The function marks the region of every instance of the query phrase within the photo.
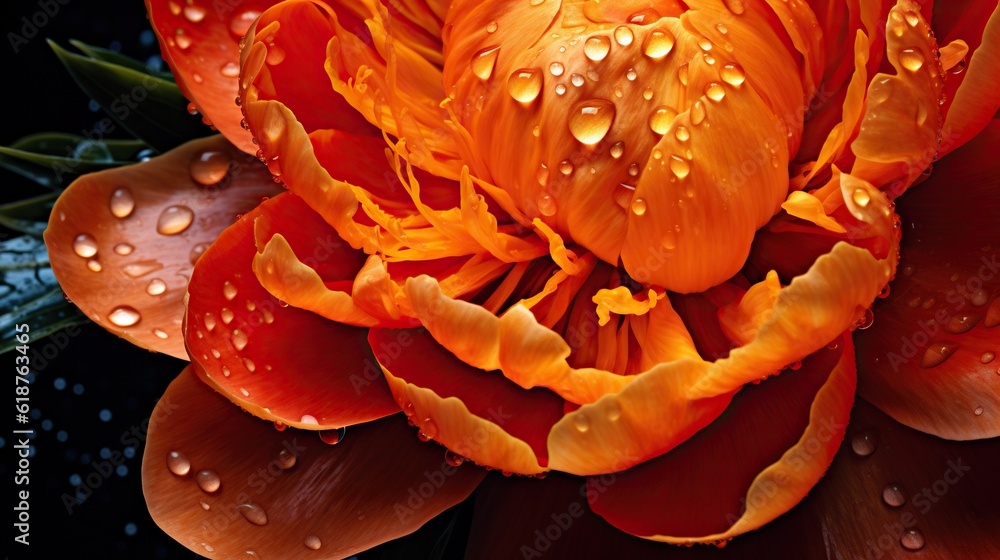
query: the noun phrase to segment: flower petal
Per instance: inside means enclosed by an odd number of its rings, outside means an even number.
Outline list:
[[[165,0],[145,0],[150,22],[159,39],[162,54],[177,80],[177,84],[207,120],[238,148],[252,154],[257,148],[251,143],[251,135],[240,126],[241,114],[234,101],[237,95],[240,57],[239,40],[262,11],[275,4],[277,0],[245,0],[235,3],[213,3],[210,7]]]
[[[482,465],[522,474],[533,474],[545,471],[548,457],[545,440],[550,428],[563,414],[564,401],[553,393],[541,388],[526,391],[517,387],[496,372],[481,372],[463,363],[441,346],[423,329],[394,331],[385,329],[372,329],[369,339],[396,399],[422,433],[463,456]]]
[[[617,527],[638,536],[671,543],[710,542],[728,539],[766,524],[795,506],[823,476],[842,440],[854,397],[855,373],[853,349],[848,337],[842,337],[836,349],[824,349],[804,360],[801,369],[743,390],[719,418],[676,449],[617,475],[612,486],[598,492],[603,485],[600,477],[592,477],[588,489],[593,510]]]
[[[54,271],[62,289],[87,316],[110,331],[142,347],[187,359],[180,327],[184,311],[182,299],[194,262],[237,215],[255,207],[262,197],[278,192],[263,166],[238,151],[220,136],[192,141],[147,162],[83,176],[74,182],[56,202],[45,237]]]
[[[399,416],[354,427],[337,446],[329,446],[313,435],[291,429],[283,432],[239,410],[204,384],[188,368],[169,387],[151,416],[143,462],[143,489],[152,519],[174,539],[198,554],[213,557],[243,557],[249,551],[262,558],[346,557],[378,544],[411,533],[430,518],[468,497],[486,473],[471,466],[456,468],[449,465],[440,449],[417,442]],[[170,452],[184,454],[191,470],[170,470]],[[214,473],[222,481],[215,491],[202,490],[198,481],[211,482]]]
[[[250,267],[256,254],[254,230],[281,231],[291,246],[310,256],[315,273],[331,283],[352,278],[363,262],[363,254],[351,249],[300,199],[287,193],[266,201],[226,230],[198,263],[188,287],[187,346],[205,380],[237,404],[259,417],[306,429],[337,428],[375,419],[398,411],[367,345],[367,330],[333,322],[302,309],[284,305],[261,286]],[[331,348],[336,348],[336,359],[331,359]]]
[[[859,356],[866,365],[858,384],[860,394],[897,420],[912,427],[944,438],[965,440],[1000,436],[1000,342],[1000,238],[997,233],[997,216],[1000,211],[1000,181],[995,170],[995,153],[1000,144],[1000,121],[994,120],[976,139],[939,163],[930,179],[901,198],[897,209],[904,221],[906,234],[902,241],[902,271],[891,285],[889,297],[874,306],[875,322],[871,329],[857,335]]]

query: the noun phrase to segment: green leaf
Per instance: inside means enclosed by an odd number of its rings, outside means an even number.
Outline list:
[[[9,146],[14,149],[46,155],[74,157],[94,161],[117,161],[126,163],[135,161],[142,152],[151,148],[140,140],[98,139],[100,140],[89,139],[82,136],[64,133],[38,133],[23,137]]]
[[[95,58],[74,54],[49,41],[50,46],[81,88],[104,109],[115,122],[136,137],[161,151],[165,151],[189,140],[207,135],[210,131],[198,118],[188,114],[187,109],[188,102],[174,82],[133,69]],[[100,136],[113,130],[104,130],[94,132]]]
[[[132,140],[113,140],[93,139],[67,134],[48,133],[29,136],[18,141],[9,147],[0,146],[0,166],[19,174],[45,187],[58,188],[77,175],[135,163],[142,152],[150,149],[144,142]]]
[[[62,290],[57,288],[49,291],[20,307],[0,315],[0,355],[13,349],[19,344],[15,337],[17,324],[27,324],[29,328],[30,341],[34,342],[70,326],[88,323],[89,321],[78,309],[65,299]]]
[[[75,47],[81,52],[91,58],[134,70],[165,79],[165,80],[174,81],[173,75],[166,72],[156,72],[149,69],[146,65],[139,61],[115,51],[87,44],[70,38],[69,43]]]
[[[45,228],[53,205],[60,194],[56,192],[0,205],[0,224],[18,232],[36,236],[40,236]]]

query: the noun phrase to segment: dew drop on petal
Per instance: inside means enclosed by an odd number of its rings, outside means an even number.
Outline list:
[[[449,449],[445,449],[445,460],[447,464],[453,467],[457,467],[462,465],[466,459],[462,456]]]
[[[308,535],[304,540],[304,546],[312,550],[318,550],[322,547],[322,543],[319,537],[315,535]]]
[[[254,502],[250,502],[248,503],[240,504],[237,508],[245,519],[249,522],[258,526],[265,526],[268,522],[268,518],[266,512],[262,506]]]
[[[160,295],[165,292],[167,287],[165,282],[161,279],[157,278],[150,281],[146,288],[147,295],[155,296]]]
[[[695,101],[691,108],[690,113],[690,119],[692,124],[697,126],[701,124],[705,120],[706,116],[706,112],[704,104],[702,101],[698,100],[699,101]]]
[[[933,342],[925,351],[920,363],[920,367],[927,369],[935,367],[946,361],[958,348],[958,343],[951,341],[942,341],[940,342]]]
[[[170,451],[166,457],[166,462],[168,469],[172,473],[178,476],[185,476],[190,471],[191,465],[189,459],[182,453],[178,451]]]
[[[713,101],[718,102],[722,101],[725,96],[725,89],[719,83],[713,82],[706,85],[705,93],[706,97],[707,97]]]
[[[300,423],[307,425],[318,425],[318,421],[314,416],[306,414],[300,418]]]
[[[221,483],[221,477],[215,471],[208,469],[197,471],[195,479],[198,485],[201,490],[207,493],[213,493],[219,490]]]
[[[475,75],[482,80],[486,80],[491,77],[499,52],[500,46],[493,46],[479,50],[473,57],[470,64],[472,70]]]
[[[551,63],[549,67],[549,70],[552,75],[557,77],[562,75],[564,72],[564,67],[561,63],[556,61]]]
[[[898,484],[890,484],[885,486],[882,492],[883,499],[886,504],[892,507],[900,507],[906,503],[906,496]]]
[[[181,233],[190,227],[193,221],[194,215],[193,211],[186,206],[178,205],[165,208],[158,219],[157,226],[158,233],[165,235],[175,235]]]
[[[114,248],[115,253],[122,256],[126,256],[130,254],[134,251],[134,247],[127,243],[118,243]]]
[[[662,135],[666,133],[677,114],[675,110],[667,106],[662,106],[655,109],[650,116],[648,124],[651,130],[658,135]]]
[[[860,457],[866,457],[872,454],[876,450],[878,443],[877,437],[872,433],[865,430],[854,435],[851,440],[851,447],[853,452]]]
[[[189,261],[192,265],[196,264],[198,260],[204,252],[208,249],[209,245],[208,243],[200,243],[193,246],[189,254]]]
[[[535,68],[522,68],[515,71],[509,76],[507,84],[508,88],[508,92],[512,98],[521,103],[528,103],[534,101],[538,96],[541,90],[543,80],[540,69]]]
[[[235,38],[242,38],[250,28],[255,19],[261,15],[261,12],[254,10],[247,10],[235,15],[230,21],[229,30]]]
[[[115,325],[121,327],[130,327],[135,325],[141,321],[141,315],[135,309],[129,306],[120,306],[113,309],[108,316],[108,320]]]
[[[321,440],[328,445],[335,445],[343,441],[346,434],[346,427],[341,427],[336,429],[324,430],[319,431],[318,434]]]
[[[578,410],[574,415],[573,419],[573,423],[575,427],[579,432],[583,433],[587,432],[590,428],[590,421],[584,412]]]
[[[537,200],[538,211],[544,216],[553,216],[557,210],[557,205],[555,200],[549,193],[542,193]]]
[[[995,352],[987,351],[982,354],[980,358],[981,363],[986,364],[992,362],[995,358]]]
[[[625,147],[624,141],[619,141],[612,145],[609,151],[610,155],[615,159],[619,159],[623,155]]]
[[[739,65],[735,63],[727,63],[722,68],[720,74],[723,81],[735,87],[739,86],[745,81],[746,77],[744,69]]]
[[[634,214],[638,216],[644,215],[647,209],[647,205],[646,201],[642,198],[637,198],[632,201],[631,205],[631,209]]]
[[[985,412],[984,407],[980,406],[973,411],[976,416],[980,416]]]
[[[619,26],[613,32],[616,43],[622,46],[629,46],[634,40],[634,35],[630,28],[626,26]]]
[[[247,335],[240,330],[235,328],[232,333],[230,339],[233,346],[237,351],[243,350],[246,346],[248,342]]]
[[[643,51],[646,56],[654,60],[658,60],[668,55],[672,49],[675,43],[675,38],[669,31],[663,30],[656,30],[649,35],[643,48]]]
[[[135,205],[135,200],[130,190],[126,188],[119,188],[112,192],[109,204],[110,211],[116,218],[126,218],[134,211]]]
[[[586,40],[583,47],[585,56],[592,61],[601,61],[607,56],[610,50],[610,40],[604,36],[593,36]]]
[[[194,157],[191,162],[189,171],[192,179],[199,184],[205,186],[217,184],[225,178],[229,171],[231,161],[228,155],[219,151],[206,150],[201,152]]]
[[[903,67],[910,71],[914,72],[920,69],[925,62],[923,54],[919,50],[908,48],[899,52],[899,60]]]
[[[578,103],[569,116],[569,128],[574,137],[583,144],[590,145],[596,144],[602,140],[610,129],[616,114],[615,106],[612,102],[602,99],[592,99]]]
[[[220,74],[225,77],[230,78],[235,78],[239,76],[240,69],[238,64],[230,60],[220,67]],[[240,98],[235,98],[239,103]]]
[[[185,18],[192,23],[197,23],[202,21],[206,15],[206,10],[201,7],[193,5],[184,6],[183,13]]]
[[[236,287],[229,281],[225,281],[223,287],[223,294],[226,300],[231,301],[235,298],[238,292]]]
[[[297,456],[293,453],[287,450],[288,449],[284,449],[279,452],[277,461],[280,467],[286,470],[294,467],[297,461]]]
[[[87,263],[88,269],[94,272],[100,272],[103,268],[99,261],[96,259],[90,259]]]
[[[925,540],[921,531],[915,527],[911,529],[908,529],[903,532],[900,538],[900,544],[908,550],[919,550],[923,548],[925,544]]]
[[[79,256],[83,258],[90,258],[97,254],[98,249],[96,240],[91,236],[87,234],[80,234],[74,239],[73,246],[74,252]]]

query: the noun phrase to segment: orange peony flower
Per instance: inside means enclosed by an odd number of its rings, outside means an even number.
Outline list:
[[[165,57],[189,99],[222,136],[194,141],[143,164],[83,176],[60,197],[45,237],[60,285],[98,323],[140,346],[190,360],[153,414],[142,471],[147,502],[155,522],[192,551],[212,557],[346,557],[416,529],[487,482],[479,495],[467,554],[471,557],[602,557],[714,552],[686,551],[651,542],[723,545],[795,508],[830,469],[819,495],[783,519],[793,538],[738,538],[731,553],[847,556],[925,546],[923,521],[911,523],[879,505],[852,501],[885,486],[885,503],[920,510],[941,495],[928,472],[956,487],[966,470],[952,447],[892,424],[871,403],[899,422],[949,440],[994,438],[1000,434],[997,171],[985,169],[1000,139],[1000,12],[992,1],[970,1],[963,8],[908,1],[688,0],[146,2]],[[879,444],[926,446],[954,463],[924,463],[905,479],[898,456],[865,463],[870,470],[859,480],[854,470]],[[832,517],[879,506],[868,527]],[[985,521],[971,519],[963,543],[985,544]],[[953,540],[928,538],[928,552],[954,550]],[[961,503],[930,508],[934,517],[962,511]],[[971,141],[928,176],[933,162]],[[964,448],[970,457],[988,457],[983,445]]]

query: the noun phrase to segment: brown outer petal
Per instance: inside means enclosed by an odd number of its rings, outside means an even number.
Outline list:
[[[190,142],[147,162],[83,176],[70,185],[54,206],[45,238],[54,272],[67,296],[90,318],[105,328],[139,346],[183,359],[187,358],[181,330],[184,307],[182,299],[193,267],[193,262],[238,215],[255,207],[262,197],[278,192],[265,167],[240,152],[219,135]],[[217,152],[230,163],[228,174],[217,184],[205,187],[194,181],[190,171],[192,162],[206,152]],[[162,212],[173,206],[184,206],[194,212],[193,223],[178,235],[162,235],[156,230]],[[134,200],[134,209],[125,218],[115,218],[110,207],[113,193],[125,188]],[[108,315],[119,306],[129,306],[142,317],[134,325],[123,327],[111,322]],[[97,252],[92,257],[82,258],[74,249],[74,241],[82,234],[91,235],[96,242]],[[87,266],[90,260],[100,264],[100,272],[94,272]],[[154,280],[160,280],[165,288],[160,293]],[[123,243],[132,247],[124,256]]]
[[[439,447],[418,442],[400,415],[351,428],[351,433],[335,446],[326,445],[317,437],[290,429],[279,433],[270,424],[243,413],[198,380],[189,367],[170,385],[151,416],[143,463],[143,489],[152,518],[165,532],[196,553],[215,558],[247,557],[251,550],[259,558],[343,558],[413,531],[430,518],[466,498],[481,481],[486,471],[470,466],[450,467]],[[172,451],[182,452],[190,461],[190,472],[182,476],[171,473],[165,460]],[[196,473],[210,468],[221,478],[221,486],[214,493],[200,490]],[[243,505],[250,503],[264,510],[266,525],[250,523],[254,508]],[[306,546],[308,536],[317,536],[322,545],[317,551]],[[281,468],[288,455],[295,455],[294,467]]]

